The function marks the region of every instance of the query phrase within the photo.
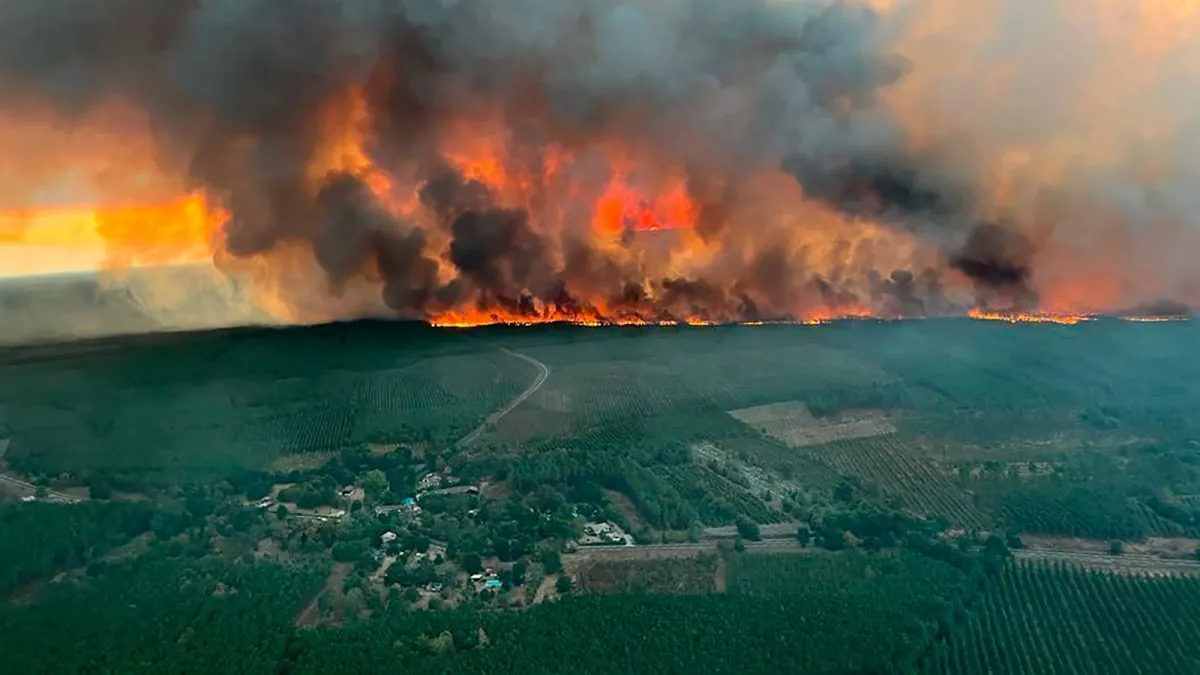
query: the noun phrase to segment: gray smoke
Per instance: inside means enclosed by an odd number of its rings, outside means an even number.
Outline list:
[[[870,217],[916,235],[942,251],[945,262],[989,293],[1033,302],[1028,282],[1033,245],[1016,228],[980,219],[968,183],[931,160],[908,155],[904,129],[878,101],[878,92],[906,76],[907,63],[883,49],[881,17],[858,3],[730,0],[287,0],[6,0],[0,6],[0,110],[49,103],[68,119],[112,98],[134,103],[149,115],[166,167],[180,172],[231,211],[226,246],[235,257],[267,252],[285,242],[308,242],[335,291],[369,268],[381,274],[384,301],[399,314],[421,316],[464,305],[528,312],[588,310],[599,298],[610,313],[654,317],[773,318],[806,306],[868,305],[900,317],[950,311],[939,269],[854,269],[817,274],[783,246],[788,233],[753,218],[762,208],[741,177],[784,167],[809,195],[849,215]],[[688,192],[700,207],[696,233],[710,243],[753,244],[749,258],[725,252],[694,278],[677,278],[659,265],[666,252],[617,256],[589,245],[586,217],[574,213],[554,185],[533,185],[532,203],[521,209],[499,203],[488,187],[448,169],[437,140],[455,134],[453,123],[463,120],[498,120],[508,136],[507,163],[540,177],[548,143],[578,152],[570,171],[576,178],[600,171],[588,161],[597,139],[618,139],[646,159],[648,173],[667,165],[686,167]],[[362,83],[372,120],[370,153],[379,166],[406,170],[425,184],[420,196],[435,225],[419,225],[394,215],[353,173],[335,173],[314,182],[306,171],[324,139],[320,110],[345,95],[347,83]],[[429,250],[430,240],[445,236],[458,277],[446,282]],[[552,202],[565,214],[563,227],[548,229],[536,209]],[[656,246],[633,232],[624,247]],[[847,260],[870,255],[846,250]]]

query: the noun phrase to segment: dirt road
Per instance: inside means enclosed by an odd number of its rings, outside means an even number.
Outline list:
[[[501,350],[507,354],[525,361],[535,366],[539,371],[537,378],[528,388],[501,408],[490,415],[475,429],[457,442],[456,447],[466,447],[478,439],[488,428],[496,425],[505,416],[541,388],[551,372],[549,367],[532,357],[506,349]]]
[[[586,559],[603,559],[614,560],[621,559],[687,557],[694,556],[707,552],[714,552],[718,550],[718,543],[713,541],[695,543],[619,546],[593,546],[581,547],[575,552],[564,556],[564,564],[573,563]],[[815,547],[802,547],[796,539],[774,539],[776,540],[744,541],[746,552],[760,554],[778,553],[819,553],[823,550]]]
[[[0,473],[0,490],[20,497],[36,495],[38,486],[8,474]],[[64,493],[52,491],[47,491],[45,500],[50,502],[75,503],[82,501],[78,498]]]
[[[336,563],[322,588],[302,610],[295,616],[294,623],[296,627],[316,625],[319,618],[319,600],[331,591],[337,591],[341,589],[353,566],[349,563]]]

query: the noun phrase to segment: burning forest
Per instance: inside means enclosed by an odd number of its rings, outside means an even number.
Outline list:
[[[508,0],[207,0],[5,0],[0,6],[0,226],[0,242],[69,248],[86,239],[103,247],[95,266],[114,274],[136,267],[203,261],[249,285],[256,306],[284,322],[385,315],[453,326],[503,322],[624,323],[818,321],[847,317],[1073,318],[1168,306],[1181,315],[1200,300],[1200,269],[1189,260],[1200,235],[1196,191],[1200,70],[1191,40],[1200,12],[1185,0],[1131,3],[916,0]]]

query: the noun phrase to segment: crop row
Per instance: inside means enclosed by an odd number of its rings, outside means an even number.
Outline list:
[[[653,473],[663,479],[693,506],[704,522],[715,525],[726,524],[732,521],[739,515],[759,523],[770,523],[781,522],[784,518],[781,514],[769,508],[745,487],[736,484],[704,467],[692,464],[669,466],[657,466],[652,469]]]
[[[1142,510],[1131,507],[1122,496],[1106,494],[1080,488],[1067,489],[1050,486],[1032,486],[1014,490],[1005,495],[1001,503],[1004,514],[1009,522],[1023,531],[1102,539],[1139,540],[1156,532],[1156,524],[1151,521],[1149,509]]]
[[[1078,569],[1041,562],[1024,562],[1011,565],[973,607],[966,621],[953,626],[948,640],[934,648],[929,672],[994,675],[1077,673],[1194,674],[1200,663],[1200,616],[1194,611],[1200,600],[1200,578],[1149,578]]]
[[[861,480],[876,485],[885,495],[895,498],[905,507],[924,515],[940,515],[959,525],[986,529],[988,518],[972,504],[969,499],[926,459],[904,448],[893,435],[868,438],[839,440],[810,450],[813,456],[827,463],[842,474],[855,476]]]

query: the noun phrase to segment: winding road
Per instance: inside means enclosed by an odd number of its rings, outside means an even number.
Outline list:
[[[511,356],[525,361],[535,366],[539,371],[537,378],[529,387],[502,407],[491,414],[476,428],[457,442],[456,447],[460,448],[468,446],[477,440],[488,428],[497,425],[500,420],[524,401],[540,389],[550,374],[550,368],[534,358],[524,354],[506,349],[500,350]]]

